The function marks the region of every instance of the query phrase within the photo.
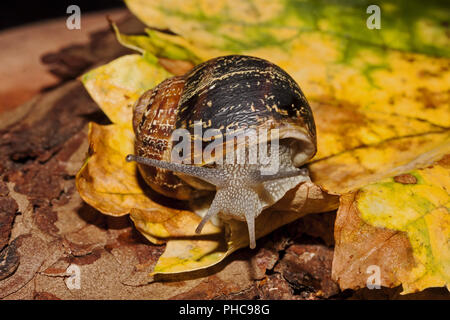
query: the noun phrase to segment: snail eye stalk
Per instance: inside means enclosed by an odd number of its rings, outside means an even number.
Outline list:
[[[222,185],[226,179],[224,175],[225,172],[222,170],[214,168],[209,168],[169,162],[130,154],[126,156],[126,162],[136,162],[145,165],[152,166],[176,172],[182,173],[199,178],[217,186]]]

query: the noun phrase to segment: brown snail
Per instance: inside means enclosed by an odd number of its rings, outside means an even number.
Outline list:
[[[135,146],[136,155],[129,155],[126,161],[137,161],[139,170],[145,181],[156,191],[169,197],[185,200],[200,197],[216,190],[215,196],[206,214],[196,229],[197,234],[210,218],[220,213],[221,217],[242,220],[248,223],[250,247],[255,248],[255,219],[262,211],[283,197],[286,192],[302,182],[309,180],[307,169],[297,169],[316,154],[316,134],[313,116],[307,100],[296,82],[281,68],[263,59],[248,56],[232,55],[213,59],[200,64],[184,75],[170,78],[143,94],[134,105],[133,124],[136,137]],[[179,155],[179,150],[174,143],[173,134],[177,130],[190,134],[188,149],[194,151],[182,157],[184,163],[173,161],[174,154]],[[270,146],[270,161],[248,161],[256,145],[259,152],[264,144]],[[258,142],[245,138],[245,134],[257,131]],[[275,172],[266,169],[272,166],[271,159],[279,161]],[[243,147],[240,159],[245,161],[236,161],[239,154],[239,146]],[[200,128],[206,131],[204,135],[195,130]],[[223,160],[228,154],[233,161]],[[208,147],[213,141],[215,148]]]

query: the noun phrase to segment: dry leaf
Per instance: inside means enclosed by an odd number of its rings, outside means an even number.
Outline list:
[[[152,199],[150,191],[140,180],[135,163],[125,162],[126,155],[134,152],[134,134],[131,127],[131,109],[132,97],[137,98],[145,86],[152,82],[144,79],[159,79],[152,76],[164,74],[160,65],[155,61],[133,55],[123,57],[91,71],[82,77],[83,82],[92,96],[114,123],[105,127],[91,122],[89,132],[90,149],[88,158],[76,177],[78,191],[85,201],[103,213],[111,215],[122,215],[130,213],[135,226],[148,239],[154,243],[159,244],[168,241],[166,249],[154,269],[154,273],[176,273],[201,269],[214,265],[236,250],[248,245],[248,231],[245,223],[239,222],[225,223],[225,227],[218,227],[209,222],[200,236],[194,233],[195,229],[201,219],[192,211],[175,209],[163,205]],[[329,196],[314,184],[306,184],[289,196],[281,210],[274,212],[271,208],[257,219],[257,238],[265,235],[277,228],[308,213],[326,211],[337,207],[337,198]],[[228,228],[230,232],[225,232],[222,228]]]
[[[450,197],[448,191],[450,187],[450,175],[449,154],[444,159],[426,168],[416,170],[368,185],[355,192],[344,195],[341,199],[341,205],[338,212],[335,228],[336,245],[333,266],[333,278],[339,281],[342,289],[364,287],[368,278],[374,271],[367,271],[370,266],[376,266],[380,268],[381,285],[391,287],[403,284],[403,294],[424,290],[429,287],[450,286],[450,246],[448,240],[450,236]]]
[[[167,248],[155,267],[154,273],[176,273],[195,270],[211,266],[219,262],[232,252],[248,245],[248,231],[245,223],[234,221],[229,223],[230,232],[226,238],[223,230],[209,222],[200,236],[194,233],[201,218],[191,211],[174,209],[160,204],[152,199],[150,195],[145,192],[146,188],[140,184],[135,164],[125,162],[125,156],[133,151],[133,135],[130,128],[115,124],[104,126],[91,123],[89,132],[90,154],[84,165],[79,172],[76,179],[78,191],[85,201],[102,212],[111,215],[122,215],[130,213],[137,229],[152,242],[158,244],[168,240]],[[337,207],[337,197],[328,195],[313,183],[306,183],[292,190],[278,203],[264,212],[257,220],[257,238],[261,237],[281,226],[295,220],[308,213],[327,211]]]
[[[142,93],[152,88],[171,75],[171,74],[157,64],[157,59],[149,55],[128,55],[119,58],[110,63],[95,69],[83,75],[81,79],[85,87],[91,96],[99,105],[111,121],[118,124],[124,124],[131,127],[132,112],[131,111],[132,105]]]
[[[84,200],[91,205],[100,211],[112,215],[121,215],[128,214],[133,207],[145,209],[154,205],[154,202],[147,197],[140,186],[135,174],[137,165],[125,162],[124,155],[134,152],[134,147],[133,143],[134,135],[132,129],[124,125],[116,125],[102,126],[90,122],[89,133],[90,150],[88,158],[83,166],[77,175],[77,188]]]
[[[265,1],[238,3],[227,1],[160,1],[128,0],[127,4],[133,12],[151,27],[175,31],[176,35],[147,30],[147,36],[117,35],[121,43],[142,53],[144,58],[138,62],[159,70],[157,58],[184,59],[194,63],[216,56],[233,53],[255,55],[269,60],[279,65],[292,75],[306,93],[315,114],[318,136],[318,153],[309,166],[313,182],[332,194],[343,194],[380,180],[433,162],[449,148],[450,109],[448,83],[450,79],[448,41],[438,3],[424,10],[414,4],[408,5],[406,19],[391,25],[388,19],[380,31],[373,32],[363,26],[359,28],[349,26],[361,24],[361,13],[367,6],[357,2],[342,5],[289,1]],[[160,223],[146,223],[153,211],[142,208],[132,210],[131,201],[127,207],[139,229],[149,239],[158,243],[164,238],[170,239],[168,247],[156,269],[162,272],[177,272],[206,266],[214,259],[218,261],[234,250],[246,245],[248,240],[242,224],[235,222],[228,224],[228,249],[199,240],[171,239],[192,229],[175,228],[176,232],[172,234]],[[130,60],[119,66],[132,73],[106,66],[101,72],[94,70],[92,75],[98,74],[100,81],[95,83],[94,76],[83,79],[96,100],[115,123],[130,123],[131,113],[128,107],[141,92],[142,87],[133,89],[134,82],[128,79],[143,79],[156,72],[149,68],[145,76]],[[261,216],[260,235],[264,234],[309,212],[319,212],[335,208],[336,198],[326,195],[319,187],[314,186],[318,191],[311,198],[300,195],[298,199],[311,199],[317,202],[315,208],[297,207],[284,210],[283,215],[266,213]],[[125,99],[121,98],[121,86],[109,85],[108,77],[130,85]],[[381,7],[393,6],[405,11],[402,4],[381,3]],[[86,180],[89,184],[96,179],[93,173]],[[396,10],[386,10],[386,16],[392,15]],[[348,19],[339,19],[344,12]],[[409,25],[414,15],[414,27]],[[198,264],[200,258],[208,262]],[[120,202],[121,193],[114,201]],[[156,214],[162,214],[158,208]]]
[[[153,36],[140,38],[142,50],[157,53],[150,43],[165,41],[167,46],[183,46],[191,55],[206,60],[218,55],[231,54],[248,54],[268,59],[285,69],[299,84],[311,103],[317,126],[318,152],[310,166],[313,181],[334,194],[342,194],[395,174],[397,167],[414,162],[419,156],[448,143],[448,128],[450,124],[450,61],[449,40],[444,22],[446,18],[437,12],[444,10],[438,2],[424,8],[417,3],[405,4],[380,3],[383,14],[383,28],[375,31],[368,29],[361,17],[369,4],[353,1],[344,4],[320,3],[312,1],[251,1],[247,2],[184,0],[162,1],[126,0],[131,11],[149,26],[174,31],[178,36],[159,34],[156,41]],[[438,160],[421,158],[426,164]],[[404,12],[400,17],[396,12]]]

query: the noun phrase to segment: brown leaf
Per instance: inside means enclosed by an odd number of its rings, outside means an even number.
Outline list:
[[[404,290],[402,294],[416,292],[431,287],[449,286],[450,272],[449,268],[450,250],[448,239],[450,234],[449,196],[450,180],[450,171],[444,156],[444,161],[438,161],[432,165],[368,185],[349,195],[343,196],[336,223],[336,261],[333,273],[337,279],[347,278],[350,288],[360,286],[363,272],[368,281],[375,281],[381,274],[380,284],[390,287],[401,284]],[[340,215],[353,217],[355,221],[361,220],[358,224],[350,223],[348,218],[343,227]],[[352,271],[355,277],[353,283],[351,279]],[[345,270],[341,268],[346,264]]]
[[[410,270],[414,265],[414,260],[411,246],[405,233],[393,230],[374,227],[363,221],[357,208],[355,202],[356,193],[351,193],[341,196],[341,203],[336,220],[335,229],[335,233],[336,245],[334,253],[332,276],[338,282],[341,289],[353,288],[353,289],[366,287],[368,277],[371,276],[367,272],[369,266],[374,265],[379,265],[382,260],[383,263],[381,273],[381,285],[388,287],[396,286],[400,284],[397,274],[398,270]]]

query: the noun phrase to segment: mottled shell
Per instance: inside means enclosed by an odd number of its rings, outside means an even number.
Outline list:
[[[293,157],[293,165],[300,166],[313,157],[316,151],[316,134],[313,116],[307,100],[296,82],[281,68],[263,59],[248,56],[233,55],[216,58],[202,63],[183,76],[179,76],[168,79],[142,95],[134,106],[133,124],[136,136],[135,150],[138,155],[170,162],[171,148],[170,136],[175,128],[186,128],[194,138],[194,123],[202,120],[203,132],[209,128],[220,129],[226,142],[227,130],[239,130],[249,128],[279,128],[279,139],[292,139]],[[167,196],[182,199],[187,199],[200,196],[215,187],[165,170],[139,165],[139,169],[147,183],[155,190]],[[205,163],[211,163],[215,159],[204,159]]]

